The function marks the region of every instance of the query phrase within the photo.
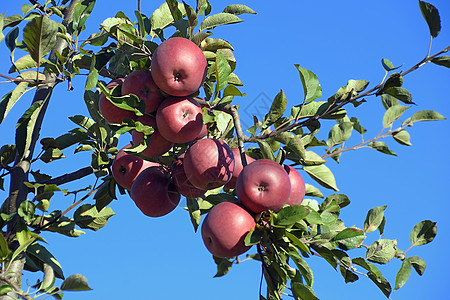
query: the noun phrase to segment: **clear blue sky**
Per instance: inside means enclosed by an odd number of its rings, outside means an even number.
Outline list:
[[[249,114],[257,114],[283,88],[290,107],[302,101],[302,86],[294,63],[315,72],[322,84],[324,99],[333,94],[350,79],[366,79],[374,86],[385,76],[380,60],[386,58],[406,69],[422,59],[428,50],[429,33],[415,0],[345,1],[259,1],[250,5],[259,15],[243,15],[244,23],[217,28],[215,36],[232,42],[238,63],[236,72],[245,85],[241,90],[248,96],[237,102],[249,115],[243,114],[243,123],[250,122]],[[127,196],[122,196],[111,205],[116,214],[102,230],[74,239],[45,233],[49,249],[61,263],[66,275],[80,273],[87,276],[93,292],[67,293],[65,299],[258,299],[261,266],[256,262],[249,261],[235,267],[223,278],[212,278],[216,268],[198,233],[194,233],[187,213],[180,207],[168,216],[153,219],[143,216]],[[447,276],[450,264],[444,253],[450,246],[450,210],[448,142],[449,120],[436,122],[419,123],[410,129],[413,147],[401,146],[392,140],[385,140],[398,157],[387,156],[370,149],[344,153],[339,164],[331,161],[328,165],[334,173],[341,192],[347,194],[352,202],[341,215],[347,226],[362,227],[367,210],[376,206],[387,205],[385,239],[399,238],[398,247],[404,251],[409,247],[409,232],[421,220],[429,219],[438,222],[438,235],[433,243],[412,249],[408,254],[422,257],[428,263],[425,273],[421,278],[413,271],[407,285],[392,294],[392,299],[444,299],[448,297]],[[436,110],[449,118],[450,73],[448,69],[429,64],[405,77],[404,85],[413,95],[415,104],[407,113],[425,109]],[[369,279],[363,278],[352,284],[345,284],[340,274],[318,258],[307,260],[314,272],[316,295],[322,299],[386,299]],[[83,81],[75,81],[75,91],[68,93],[64,84],[58,86],[52,99],[49,112],[43,127],[43,136],[56,137],[75,127],[66,117],[87,113],[83,103]],[[121,9],[133,20],[138,1],[99,0],[87,26],[88,34],[96,31],[100,23]],[[383,109],[378,98],[370,97],[367,102],[356,110],[349,108],[349,114],[359,118],[367,130],[366,139],[376,136],[380,132]],[[433,44],[433,53],[449,45],[450,39],[450,2],[446,0],[430,0],[441,12],[442,31]],[[2,144],[13,143],[15,123],[30,102],[30,95],[21,99],[0,128]],[[59,174],[89,165],[89,156],[78,155],[74,158],[38,167],[44,172]],[[0,47],[0,73],[5,74],[9,68],[9,51],[3,43]],[[390,281],[394,282],[400,260],[379,268]],[[20,1],[3,1],[0,11],[20,15]],[[163,1],[142,1],[142,12],[148,15]],[[54,207],[66,207],[72,203],[72,198],[56,197]],[[225,1],[211,0],[215,14],[229,3]],[[325,138],[334,121],[324,123],[321,137]],[[0,83],[0,94],[5,95],[11,86]],[[94,178],[90,177],[76,188],[93,184]],[[347,145],[360,143],[355,133]],[[365,254],[361,251],[351,251],[351,257]],[[377,233],[372,233],[366,244],[377,238]],[[306,182],[317,185],[303,173]],[[1,199],[7,195],[0,191]],[[195,1],[185,1],[193,6]],[[326,195],[333,193],[322,189]]]

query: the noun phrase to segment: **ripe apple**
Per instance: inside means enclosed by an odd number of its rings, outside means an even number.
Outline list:
[[[159,132],[156,125],[156,120],[154,116],[149,115],[145,115],[137,118],[137,121],[141,122],[144,125],[150,126],[154,128],[154,131],[151,136],[150,141],[147,146],[147,148],[140,153],[144,156],[151,158],[160,156],[167,152],[172,148],[174,144],[163,137]],[[133,144],[138,144],[142,141],[144,137],[143,133],[135,130],[131,131]]]
[[[286,204],[291,205],[300,205],[302,202],[305,196],[305,184],[303,179],[299,172],[294,168],[293,167],[288,165],[284,165],[284,169],[285,169],[289,177],[291,185],[291,190],[290,195],[286,203]]]
[[[201,232],[204,243],[208,250],[215,256],[225,258],[230,258],[241,254],[252,248],[245,245],[244,240],[246,236],[255,226],[255,222],[252,216],[242,207],[232,202],[221,202],[212,208],[203,222]]]
[[[201,86],[205,78],[207,71],[207,62],[202,50],[194,42],[182,37],[173,37],[163,42],[157,47],[152,56],[151,65],[151,71],[154,81],[159,88],[166,93],[173,96],[177,96],[181,97],[190,95],[197,91]]]
[[[180,194],[176,191],[176,187],[171,180],[167,171],[161,166],[152,166],[141,172],[135,180],[131,189],[131,198],[139,209],[146,215],[152,217],[158,217],[166,215],[175,209],[180,200]]]
[[[122,86],[122,95],[134,94],[145,103],[145,113],[151,113],[156,111],[160,103],[163,101],[164,97],[157,85],[153,82],[152,73],[148,70],[137,70],[130,73],[125,79]]]
[[[242,163],[241,156],[239,149],[240,148],[233,148],[232,151],[234,156],[235,164],[235,168],[231,179],[224,187],[224,188],[229,189],[234,189],[236,185],[237,179],[242,171],[244,167]],[[247,165],[254,161],[256,160],[248,156],[246,156]]]
[[[184,170],[189,181],[196,187],[200,189],[207,190],[213,189],[224,185],[230,180],[234,171],[235,165],[233,153],[230,147],[222,140],[205,138],[197,141],[189,147],[185,155],[184,162]]]
[[[98,106],[99,104],[99,109],[101,113],[107,122],[112,123],[116,123],[121,124],[123,119],[131,119],[135,118],[135,113],[132,111],[125,110],[116,106],[110,101],[106,97],[103,93],[100,96]],[[109,83],[106,87],[111,90],[118,85],[122,85],[125,79],[123,78],[117,78]]]
[[[172,178],[175,185],[179,193],[188,198],[196,198],[204,195],[206,191],[199,189],[192,185],[192,184],[187,177],[184,168],[184,164],[183,164],[185,153],[181,154],[177,160],[173,163],[171,168],[172,172]]]
[[[113,177],[118,184],[124,188],[130,190],[133,182],[140,173],[145,169],[151,166],[158,166],[159,164],[152,162],[148,161],[133,155],[126,152],[123,150],[132,146],[129,144],[122,148],[118,153],[114,159],[112,165],[112,173]]]
[[[193,98],[187,97],[169,97],[164,100],[158,108],[156,115],[156,119],[158,130],[165,139],[175,143],[186,143],[195,140],[201,131],[203,126],[202,111],[200,106]]]
[[[287,173],[281,165],[269,159],[259,159],[246,166],[242,171],[237,180],[235,191],[237,196],[243,205],[251,211],[257,213],[268,210],[277,211],[281,209],[287,201],[289,197],[291,189],[290,179]]]

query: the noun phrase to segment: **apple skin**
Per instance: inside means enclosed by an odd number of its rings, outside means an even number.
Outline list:
[[[204,195],[206,191],[199,189],[192,185],[192,184],[187,177],[184,168],[184,164],[183,164],[185,153],[181,154],[176,161],[174,161],[171,167],[172,173],[172,178],[174,183],[177,188],[178,192],[182,195],[188,198],[197,198]]]
[[[187,143],[195,140],[200,133],[203,127],[202,111],[201,107],[193,98],[187,97],[167,97],[158,108],[156,115],[156,121],[158,129],[162,136],[169,141],[176,143]]]
[[[144,156],[151,158],[160,156],[167,152],[175,145],[171,142],[166,140],[159,132],[156,125],[156,120],[154,116],[148,115],[143,116],[139,117],[135,120],[140,122],[144,125],[150,126],[154,128],[154,130],[147,148],[140,153]],[[134,145],[138,144],[142,141],[144,137],[144,133],[134,130],[131,132],[132,136],[132,140]]]
[[[234,156],[230,147],[222,140],[205,138],[197,141],[189,147],[185,155],[184,162],[184,169],[187,177],[192,184],[199,189],[208,190],[216,188],[224,185],[231,180],[235,167]]]
[[[123,119],[133,119],[136,117],[134,112],[132,111],[125,110],[116,106],[107,99],[105,95],[101,93],[98,104],[100,112],[108,123],[114,123],[121,124]],[[109,83],[106,87],[111,90],[118,85],[122,85],[125,79],[123,78],[117,78]]]
[[[198,91],[204,81],[207,71],[207,62],[202,50],[194,42],[182,37],[173,37],[163,42],[157,47],[152,56],[151,65],[151,70],[154,82],[161,90],[170,95],[181,97],[190,95]]]
[[[242,254],[251,248],[251,246],[246,246],[244,240],[246,236],[255,225],[254,218],[241,206],[232,202],[221,202],[211,209],[203,222],[201,230],[202,238],[207,249],[215,256],[225,258],[230,258]]]
[[[246,208],[255,213],[260,213],[267,210],[277,211],[281,209],[287,201],[289,197],[291,189],[290,179],[287,173],[281,165],[271,160],[265,159],[259,159],[246,166],[242,171],[238,178],[236,185],[235,192],[238,198]]]
[[[300,205],[302,202],[305,196],[305,184],[303,179],[299,172],[294,168],[288,165],[284,165],[283,167],[288,174],[290,180],[291,186],[291,190],[290,195],[286,203],[286,204],[291,205]]]
[[[244,167],[242,163],[241,156],[239,149],[240,148],[233,148],[232,151],[234,156],[235,162],[235,168],[231,179],[224,187],[224,188],[229,189],[233,189],[236,187],[236,183],[238,178]],[[246,155],[246,157],[247,165],[256,160]]]
[[[155,112],[162,101],[163,101],[164,97],[157,85],[154,83],[151,72],[148,70],[137,70],[130,73],[125,79],[122,86],[122,95],[134,94],[145,103],[145,113],[150,113]]]
[[[152,166],[141,172],[135,180],[131,188],[131,198],[139,209],[147,216],[152,217],[160,217],[166,215],[175,209],[179,203],[181,198],[169,176],[168,172],[161,166]]]
[[[130,190],[133,183],[137,176],[145,169],[152,166],[158,166],[159,164],[145,160],[141,158],[125,152],[124,149],[131,147],[130,144],[122,148],[118,153],[114,159],[112,165],[111,169],[113,177],[117,183],[125,189]]]

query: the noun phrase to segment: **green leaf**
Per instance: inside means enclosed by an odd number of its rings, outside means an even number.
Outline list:
[[[39,115],[43,105],[43,102],[34,102],[31,106],[22,116],[19,120],[16,126],[16,138],[17,152],[21,160],[24,157],[28,150],[31,144],[32,136],[38,115]]]
[[[390,295],[392,291],[392,289],[390,283],[382,276],[377,277],[370,273],[369,276],[369,277],[377,286],[383,293],[388,299]]]
[[[2,168],[2,166],[5,166],[11,163],[15,160],[16,152],[16,145],[5,145],[0,148],[0,168]]]
[[[290,226],[298,222],[303,219],[310,213],[309,209],[303,206],[299,205],[296,205],[292,206],[286,206],[279,211],[275,216],[274,220],[276,225],[285,226]]]
[[[415,113],[409,118],[403,122],[403,125],[411,124],[415,122],[422,121],[433,121],[447,119],[444,117],[439,113],[435,111],[429,110],[422,110]]]
[[[382,275],[378,268],[374,265],[366,261],[364,258],[359,257],[357,258],[352,259],[352,263],[356,264],[362,267],[368,271],[371,274],[377,278],[382,277]]]
[[[98,211],[95,205],[89,204],[84,204],[77,209],[74,214],[74,219],[76,223],[80,228],[89,229],[96,231],[100,229],[105,226],[111,216],[115,215],[115,214],[110,207],[105,207],[100,211]]]
[[[48,163],[58,159],[65,158],[64,154],[63,153],[60,149],[49,148],[44,152],[40,158],[43,162]]]
[[[332,189],[336,191],[339,191],[338,187],[337,189],[335,178],[333,174],[330,169],[326,166],[322,164],[323,165],[313,166],[305,166],[304,169],[311,177],[313,179],[319,183],[321,185],[327,188]]]
[[[433,241],[437,233],[437,229],[436,222],[433,222],[429,220],[424,220],[426,221],[422,221],[415,225],[410,234],[410,240],[412,245],[414,246],[418,246],[427,244]]]
[[[93,134],[94,130],[95,121],[89,118],[82,115],[75,115],[75,116],[68,117],[71,121],[80,126]]]
[[[28,82],[21,82],[15,87],[13,91],[10,92],[3,96],[3,97],[0,101],[0,124],[4,121],[7,115],[12,108],[26,91],[28,86]]]
[[[283,91],[281,89],[280,91],[276,96],[273,101],[270,109],[268,113],[265,115],[262,126],[264,130],[265,129],[269,127],[273,124],[280,118],[281,118],[283,114],[286,109],[287,103],[286,97]]]
[[[188,198],[186,199],[187,203],[187,206],[189,211],[191,222],[192,223],[194,227],[194,231],[197,232],[197,230],[200,224],[201,220],[201,212],[198,200],[196,199]]]
[[[426,266],[426,265],[425,261],[421,258],[416,256],[411,256],[413,257],[408,257],[408,259],[410,263],[418,274],[418,275],[422,276],[425,270]]]
[[[247,246],[251,246],[256,245],[260,243],[262,238],[262,232],[253,228],[251,228],[250,232],[247,234],[244,240],[245,245]]]
[[[288,253],[289,257],[291,257],[305,280],[307,285],[310,287],[312,287],[314,283],[314,278],[313,273],[311,269],[307,263],[298,253],[298,252],[291,251],[289,252]]]
[[[104,179],[104,182],[102,183],[97,191],[94,196],[95,202],[95,206],[97,210],[97,211],[101,211],[114,200],[117,199],[115,191],[116,191],[116,187],[115,182],[110,176],[109,179]]]
[[[299,282],[291,282],[291,287],[292,291],[294,294],[295,299],[310,300],[320,300],[314,294],[314,293],[311,288],[308,287]]]
[[[383,86],[376,92],[376,96],[384,94],[387,89],[391,87],[401,87],[403,83],[403,78],[401,74],[399,73],[395,73],[388,77],[388,79],[384,82]]]
[[[31,57],[32,56],[28,54],[21,57],[16,61],[14,63],[10,69],[9,68],[9,73],[17,72],[34,68],[38,68],[38,63]],[[41,64],[46,60],[42,59]]]
[[[0,234],[0,257],[1,259],[5,259],[10,253],[12,253],[8,246],[8,244],[5,238],[1,232]]]
[[[382,65],[384,69],[388,72],[395,70],[401,67],[402,66],[396,67],[395,68],[393,64],[390,60],[386,59],[382,59]]]
[[[450,56],[447,56],[443,55],[432,59],[431,62],[433,62],[435,64],[449,68],[450,68]]]
[[[221,258],[214,256],[212,257],[217,265],[217,273],[213,276],[216,277],[221,277],[227,274],[230,270],[232,266],[233,262],[226,258]]]
[[[341,266],[340,267],[340,271],[342,276],[344,277],[345,283],[354,282],[358,280],[359,279],[358,275],[354,273],[350,270]]]
[[[227,86],[228,82],[228,78],[231,73],[231,68],[227,60],[226,59],[222,54],[218,53],[216,56],[215,65],[215,71],[217,83],[216,89],[216,93],[223,89]]]
[[[395,152],[394,152],[388,148],[386,144],[384,142],[376,141],[368,144],[367,146],[385,154],[392,155],[396,156]]]
[[[0,295],[5,295],[11,291],[15,291],[14,290],[13,286],[9,285],[2,285],[0,288]]]
[[[11,52],[11,60],[14,61],[14,51],[16,47],[17,40],[20,30],[18,27],[14,27],[6,36],[6,40],[5,41],[8,48]]]
[[[68,278],[64,280],[61,286],[61,290],[70,291],[84,291],[91,290],[93,289],[89,287],[87,279],[82,275],[80,274],[73,274],[68,277]]]
[[[401,87],[389,87],[383,92],[390,95],[407,104],[414,104],[412,101],[412,95],[405,89]]]
[[[34,217],[35,210],[35,206],[33,202],[26,200],[21,203],[18,209],[18,215],[24,219],[26,223],[27,222],[30,222]]]
[[[298,237],[291,233],[287,231],[285,231],[285,235],[291,242],[296,247],[300,250],[302,254],[306,256],[306,255],[311,254],[310,250],[306,244],[301,241]]]
[[[34,18],[27,24],[23,30],[23,35],[24,41],[32,58],[39,64],[41,58],[48,54],[52,50],[55,45],[57,40],[58,24],[46,16],[39,16]]]
[[[43,264],[47,264],[52,268],[55,273],[56,277],[64,279],[64,276],[62,268],[58,261],[55,258],[45,247],[37,243],[34,243],[28,247],[26,253],[29,258],[33,260],[33,261],[39,269],[39,270],[43,271],[44,267]]]
[[[5,13],[1,14],[0,15],[0,30],[1,28],[0,33],[0,42],[4,40],[5,37],[2,31],[3,31],[4,25],[4,17]]]
[[[366,253],[366,259],[372,262],[381,264],[385,264],[394,258],[396,251],[397,240],[380,239],[374,242],[368,249]]]
[[[406,283],[410,276],[411,270],[411,264],[408,258],[405,258],[403,261],[401,266],[398,272],[397,273],[395,283],[394,290],[396,290],[400,288]]]
[[[347,228],[337,234],[333,239],[334,242],[338,242],[340,248],[344,250],[348,250],[353,249],[359,247],[362,243],[364,241],[365,237],[363,230],[356,228]]]
[[[179,5],[178,1],[174,0],[166,0],[166,2],[174,20],[175,21],[177,21],[183,18],[183,14],[178,7]]]
[[[376,207],[369,210],[366,217],[363,228],[365,232],[369,233],[374,231],[382,224],[384,217],[384,210],[385,210],[387,206],[378,206],[380,207]]]
[[[328,146],[331,147],[338,145],[348,140],[350,137],[353,130],[353,123],[351,122],[343,121],[345,122],[340,122],[340,123],[333,126],[329,133],[327,143]]]
[[[215,28],[216,26],[237,23],[242,22],[244,21],[235,15],[230,13],[217,13],[219,14],[215,14],[208,17],[200,24],[199,29],[201,31],[203,31]]]
[[[300,65],[296,64],[295,65],[295,66],[299,72],[303,87],[304,95],[304,103],[309,103],[316,99],[320,98],[322,95],[322,89],[318,80],[318,77],[312,72],[304,68],[300,67]]]
[[[400,118],[403,114],[409,107],[408,107],[401,105],[394,105],[396,106],[389,107],[384,114],[382,124],[383,124],[383,128],[387,128],[391,126],[394,121]]]
[[[245,14],[245,13],[252,14],[257,14],[256,12],[247,6],[246,5],[238,4],[231,4],[233,5],[228,5],[223,11],[224,13],[228,13],[236,15]]]
[[[411,146],[412,146],[411,142],[410,141],[410,135],[406,130],[402,130],[398,132],[392,134],[393,139],[402,145]]]
[[[276,141],[277,141],[285,145],[290,150],[300,157],[301,159],[305,159],[307,155],[306,151],[305,150],[304,145],[301,139],[298,135],[294,135],[288,132],[283,132],[274,137]]]
[[[309,196],[314,197],[323,198],[324,196],[319,189],[310,184],[305,183],[305,196]]]
[[[390,107],[397,105],[400,105],[400,102],[394,97],[390,95],[386,94],[382,94],[381,96],[381,100],[383,105],[386,110]]]
[[[436,38],[440,32],[441,28],[441,23],[439,13],[435,6],[427,2],[419,0],[419,6],[422,14],[429,28],[430,34],[433,38]]]

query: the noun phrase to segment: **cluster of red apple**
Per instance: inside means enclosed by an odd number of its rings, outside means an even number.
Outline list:
[[[166,166],[140,158],[125,151],[131,144],[120,150],[112,163],[112,174],[117,183],[130,192],[131,197],[141,211],[148,216],[155,217],[164,216],[176,208],[182,195],[188,198],[196,198],[202,196],[209,190],[221,187],[230,190],[234,189],[240,203],[222,202],[211,209],[202,225],[202,236],[206,246],[211,253],[219,257],[232,257],[247,251],[249,247],[245,246],[244,238],[255,226],[254,215],[267,210],[278,211],[285,205],[296,205],[301,203],[305,194],[305,185],[301,176],[294,168],[265,159],[255,160],[246,156],[248,164],[244,169],[239,149],[232,149],[223,141],[206,137],[207,129],[203,123],[201,106],[190,95],[198,91],[205,78],[207,67],[207,61],[202,51],[197,45],[185,38],[175,37],[167,40],[160,44],[152,55],[151,70],[139,70],[131,73],[123,79],[116,79],[106,86],[110,89],[121,84],[121,95],[133,94],[139,97],[145,104],[145,115],[138,117],[131,111],[122,109],[112,103],[102,94],[99,101],[99,109],[106,120],[111,123],[121,123],[125,119],[133,119],[154,129],[146,148],[140,155],[151,158],[161,156],[167,152],[176,144],[190,144],[186,152],[178,155],[171,166]],[[139,144],[145,135],[135,129],[132,133],[132,144]]]

